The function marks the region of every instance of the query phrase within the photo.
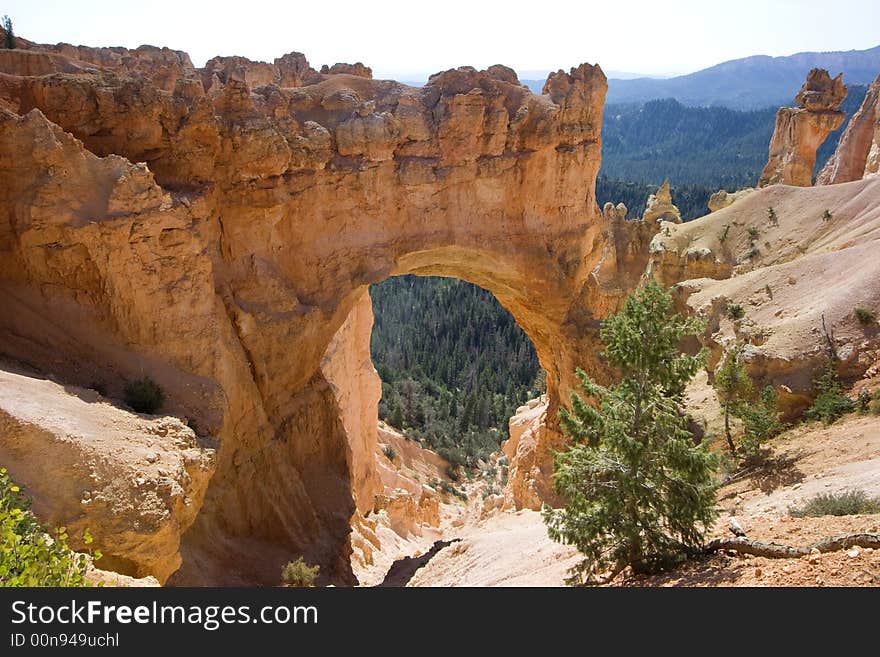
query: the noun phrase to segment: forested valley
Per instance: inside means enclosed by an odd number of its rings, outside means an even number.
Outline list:
[[[375,318],[371,347],[373,361],[382,380],[382,398],[379,408],[380,418],[405,432],[405,436],[425,442],[455,465],[472,465],[496,449],[508,434],[508,420],[520,404],[544,392],[545,383],[532,343],[492,294],[474,285],[454,279],[433,277],[402,276],[391,278],[371,289]]]

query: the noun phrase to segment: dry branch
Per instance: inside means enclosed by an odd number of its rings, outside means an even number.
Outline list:
[[[864,548],[880,548],[880,534],[874,533],[854,533],[830,537],[805,547],[794,547],[772,542],[766,542],[755,540],[742,536],[714,539],[703,548],[706,553],[724,550],[770,558],[799,558],[810,554],[814,549],[821,553],[830,552],[857,546]]]

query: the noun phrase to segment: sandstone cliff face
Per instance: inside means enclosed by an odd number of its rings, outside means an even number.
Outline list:
[[[828,135],[843,124],[845,113],[836,110],[846,97],[846,88],[842,81],[842,73],[833,80],[825,69],[811,69],[806,81],[795,98],[798,108],[780,108],[777,113],[774,133],[770,143],[768,161],[758,181],[758,187],[779,184],[784,184],[804,187],[812,185],[812,177],[815,164],[816,152]]]
[[[19,64],[0,80],[0,251],[0,291],[11,311],[0,317],[0,349],[77,384],[101,378],[117,396],[126,380],[149,374],[167,390],[169,410],[219,441],[216,468],[200,512],[182,541],[183,566],[172,580],[178,583],[276,583],[280,565],[300,553],[337,581],[351,581],[349,520],[375,486],[363,458],[373,438],[370,421],[376,389],[363,342],[366,286],[395,274],[447,275],[474,282],[492,291],[532,339],[548,378],[547,438],[534,443],[539,453],[555,443],[555,410],[572,386],[575,365],[603,374],[594,344],[599,319],[614,310],[641,275],[646,257],[616,242],[633,232],[624,225],[608,230],[593,201],[606,79],[598,67],[586,65],[549,76],[543,96],[532,95],[505,66],[482,71],[466,67],[437,74],[421,90],[364,77],[364,70],[318,75],[295,53],[267,68],[224,57],[202,71],[191,71],[186,59],[161,51],[94,54],[34,48],[34,54],[57,61],[45,76]],[[165,62],[154,75],[138,68],[151,57]],[[522,457],[546,464],[551,455],[519,451]]]
[[[377,409],[381,394],[381,382],[372,362],[370,352],[370,340],[373,322],[373,312],[369,294],[364,294],[355,306],[346,320],[334,336],[322,359],[321,370],[332,390],[339,408],[345,432],[347,436],[348,462],[354,500],[359,511],[366,512],[374,507],[375,496],[382,491],[382,482],[376,466],[375,455],[377,448]]]
[[[880,74],[871,85],[862,104],[847,126],[834,153],[817,177],[816,185],[836,184],[860,179],[880,172]]]

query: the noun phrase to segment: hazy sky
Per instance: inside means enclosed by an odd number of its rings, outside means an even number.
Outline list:
[[[17,35],[39,42],[134,47],[145,43],[188,51],[197,67],[215,55],[241,55],[265,62],[293,50],[305,53],[312,65],[360,61],[373,67],[376,77],[410,77],[463,65],[481,68],[503,62],[519,71],[566,68],[585,62],[598,63],[605,69],[660,74],[691,72],[723,61],[754,54],[785,55],[803,51],[862,49],[880,45],[880,0],[690,0],[655,2],[628,2],[624,0],[508,2],[473,0],[350,1],[346,0],[269,2],[264,0],[199,2],[159,0],[0,0],[0,13],[11,16]]]

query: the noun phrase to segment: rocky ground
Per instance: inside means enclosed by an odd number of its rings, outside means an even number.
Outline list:
[[[0,465],[5,466],[32,499],[34,513],[52,526],[67,525],[72,547],[83,550],[82,535],[86,528],[96,538],[93,547],[104,552],[99,567],[137,577],[156,576],[149,580],[162,582],[180,566],[179,539],[193,520],[213,471],[214,450],[206,447],[186,424],[176,417],[149,416],[137,414],[108,399],[93,389],[64,385],[22,367],[0,361]],[[105,574],[115,582],[116,573]]]
[[[771,465],[718,490],[720,516],[710,536],[728,536],[728,518],[735,517],[751,538],[797,546],[807,545],[825,537],[843,533],[880,531],[880,514],[836,517],[794,518],[787,513],[790,506],[799,506],[819,492],[839,492],[856,487],[873,496],[880,495],[880,418],[850,416],[829,427],[816,423],[797,427],[772,441]],[[579,560],[576,550],[554,543],[547,536],[539,512],[523,511],[497,511],[484,518],[464,514],[470,521],[462,527],[441,528],[445,539],[462,538],[437,553],[409,582],[410,586],[563,586],[567,570]],[[802,559],[772,559],[721,554],[688,563],[668,573],[649,578],[623,574],[612,585],[629,586],[874,586],[880,583],[880,551],[856,548]]]

